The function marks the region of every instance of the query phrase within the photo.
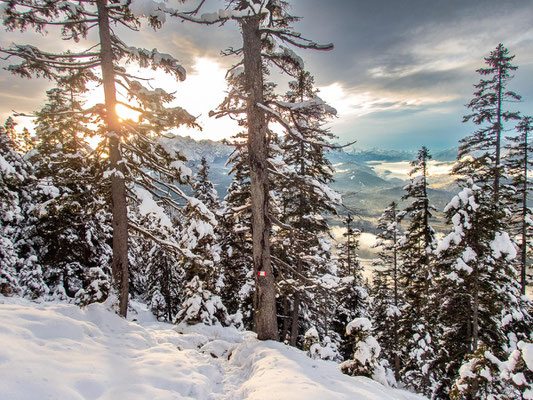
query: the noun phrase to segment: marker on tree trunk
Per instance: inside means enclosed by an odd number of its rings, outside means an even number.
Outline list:
[[[258,276],[265,276],[267,275],[266,271],[258,271]]]

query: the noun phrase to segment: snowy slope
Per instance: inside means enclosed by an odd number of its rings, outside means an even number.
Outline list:
[[[53,303],[36,304],[24,300],[0,297],[0,398],[8,400],[37,399],[209,399],[307,399],[413,400],[422,398],[406,392],[386,388],[369,379],[349,377],[340,373],[335,363],[310,360],[304,353],[276,342],[258,342],[251,332],[242,333],[228,328],[199,326],[182,328],[157,322],[137,303],[138,315],[132,315],[138,322],[125,321],[98,304],[82,309],[72,305]]]

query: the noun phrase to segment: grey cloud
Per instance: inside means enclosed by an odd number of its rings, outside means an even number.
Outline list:
[[[383,139],[391,146],[398,137],[398,146],[404,146],[412,138],[412,146],[418,146],[419,139],[428,137],[427,126],[437,132],[430,135],[436,143],[442,143],[447,136],[449,143],[469,130],[458,122],[472,93],[472,84],[480,78],[474,71],[482,65],[484,56],[501,41],[517,56],[516,61],[520,68],[514,83],[526,100],[533,97],[533,83],[529,78],[533,72],[533,3],[529,0],[401,0],[330,0],[292,0],[293,14],[304,17],[295,27],[305,36],[318,42],[334,42],[335,48],[332,52],[298,51],[320,87],[339,82],[349,95],[360,92],[374,93],[383,100],[377,108],[381,112],[368,114],[358,118],[347,116],[334,125],[340,135],[374,145]],[[169,18],[168,23],[158,32],[146,29],[138,33],[123,32],[126,42],[139,47],[156,48],[174,55],[190,70],[198,56],[213,58],[227,66],[231,65],[236,59],[220,56],[220,51],[230,46],[239,47],[241,42],[238,25],[230,21],[222,27],[208,27],[174,21]],[[32,110],[36,109],[42,101],[47,84],[42,81],[24,81],[9,77],[0,81],[0,109],[25,106]],[[37,41],[47,47],[57,46],[57,42],[31,34],[20,35],[1,32],[0,43]],[[411,98],[422,97],[443,100],[442,104],[422,104],[414,105],[402,100],[403,94]],[[223,7],[225,2],[210,0],[210,8]],[[28,100],[13,98],[15,92],[23,93]],[[528,100],[520,105],[526,110],[533,104]],[[389,134],[394,136],[392,140],[386,139]]]

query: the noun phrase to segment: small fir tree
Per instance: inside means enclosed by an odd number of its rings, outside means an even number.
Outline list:
[[[434,310],[436,305],[434,286],[435,271],[434,254],[437,244],[435,232],[430,223],[433,216],[434,207],[430,205],[428,194],[428,167],[431,156],[427,148],[423,146],[418,153],[418,159],[412,162],[411,181],[405,188],[404,200],[411,200],[411,204],[406,209],[406,214],[410,221],[401,243],[400,250],[402,262],[399,274],[404,302],[401,312],[400,332],[401,344],[405,349],[406,361],[403,368],[404,382],[417,391],[428,395],[436,388],[436,379],[433,373],[432,366],[435,356],[435,349],[434,336],[437,335]]]

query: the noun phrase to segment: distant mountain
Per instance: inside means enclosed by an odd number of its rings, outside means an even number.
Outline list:
[[[196,140],[190,137],[176,136],[169,140],[174,148],[179,151],[190,161],[200,161],[202,157],[205,157],[208,163],[218,162],[227,160],[233,149],[232,147],[227,145],[220,141],[204,140]]]
[[[371,149],[363,149],[352,146],[346,149],[345,152],[354,156],[356,161],[364,163],[371,161],[395,162],[406,161],[411,161],[416,159],[418,150],[390,150],[373,148]],[[433,159],[437,161],[453,161],[456,159],[458,152],[457,148],[451,148],[432,152]]]
[[[177,136],[170,139],[163,139],[164,146],[167,150],[172,149],[181,153],[188,159],[188,165],[195,173],[202,157],[205,157],[210,167],[210,179],[213,183],[218,193],[219,197],[223,198],[231,182],[231,176],[229,176],[230,167],[226,166],[226,162],[233,150],[233,147],[227,145],[220,141],[204,140],[196,140],[190,137]]]
[[[437,161],[454,161],[457,159],[458,153],[458,148],[456,147],[455,147],[443,150],[434,153],[433,155],[433,159]]]
[[[332,188],[342,194],[346,206],[356,211],[362,216],[373,219],[380,215],[384,208],[393,200],[399,202],[404,193],[403,189],[408,179],[389,178],[385,175],[378,175],[376,166],[379,162],[390,163],[414,160],[418,151],[404,151],[373,149],[369,150],[353,149],[337,150],[327,153],[327,157],[335,170],[334,177],[335,181],[331,184]],[[202,157],[206,158],[210,165],[210,179],[214,183],[220,198],[224,197],[232,179],[229,175],[230,167],[226,166],[226,162],[233,148],[220,142],[205,140],[197,141],[189,137],[180,137],[172,141],[174,148],[181,151],[189,160],[189,166],[195,171]],[[445,183],[434,187],[429,192],[433,204],[440,210],[451,199],[456,188],[454,184]],[[441,162],[452,161],[456,159],[457,149],[448,149],[435,153],[434,159]]]

